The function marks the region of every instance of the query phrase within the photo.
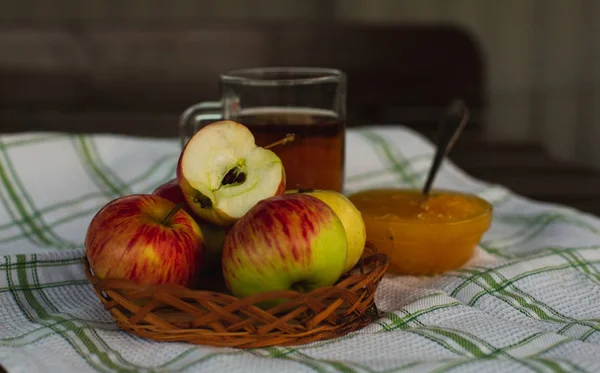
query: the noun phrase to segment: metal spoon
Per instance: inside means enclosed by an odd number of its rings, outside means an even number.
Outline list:
[[[441,119],[436,148],[436,152],[424,186],[422,190],[422,194],[428,196],[435,178],[441,165],[443,160],[449,153],[465,126],[469,118],[469,111],[465,103],[461,100],[457,99],[450,104]]]

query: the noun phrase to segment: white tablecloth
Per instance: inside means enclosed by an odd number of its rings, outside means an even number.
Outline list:
[[[0,363],[9,373],[22,372],[255,372],[373,372],[436,371],[487,372],[600,371],[600,219],[567,208],[525,200],[502,187],[477,181],[446,162],[434,186],[477,193],[495,204],[493,226],[484,237],[476,257],[463,268],[440,276],[423,278],[386,276],[375,299],[384,316],[364,329],[338,339],[289,348],[277,347],[249,350],[226,349],[179,343],[162,343],[141,339],[119,330],[92,291],[82,271],[83,240],[87,226],[94,213],[108,201],[126,193],[151,192],[158,185],[174,177],[179,148],[179,142],[103,135],[77,136],[38,133],[1,136],[0,141],[0,277]],[[420,136],[401,127],[373,127],[368,130],[348,130],[346,160],[346,193],[381,186],[422,186],[434,148]]]

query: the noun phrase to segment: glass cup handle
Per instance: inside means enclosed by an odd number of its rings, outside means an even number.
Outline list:
[[[207,101],[198,103],[187,108],[180,117],[179,126],[179,135],[182,148],[184,147],[187,142],[200,128],[203,122],[210,122],[220,120],[223,118],[222,110],[223,104],[219,101]]]

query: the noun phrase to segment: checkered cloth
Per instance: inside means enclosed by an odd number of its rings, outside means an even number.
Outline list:
[[[434,186],[476,193],[492,202],[496,210],[492,226],[484,238],[475,258],[463,268],[435,277],[385,277],[375,298],[383,316],[363,329],[341,338],[294,347],[277,347],[247,350],[218,348],[180,343],[160,343],[135,337],[118,329],[85,278],[80,261],[86,228],[93,214],[108,201],[125,193],[148,192],[173,177],[180,146],[177,141],[99,135],[79,136],[39,134],[6,135],[0,138],[0,254],[4,255],[0,262],[0,363],[9,373],[64,372],[319,372],[489,372],[498,371],[521,372],[600,371],[600,219],[570,209],[527,200],[500,186],[485,184],[468,176],[451,164],[446,162]],[[350,130],[347,139],[347,193],[371,187],[422,185],[434,149],[429,142],[402,127],[374,127],[368,130]]]

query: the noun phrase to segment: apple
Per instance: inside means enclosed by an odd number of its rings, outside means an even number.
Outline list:
[[[356,265],[363,254],[366,242],[366,227],[361,213],[358,209],[347,197],[340,193],[330,190],[306,189],[298,188],[300,189],[288,190],[285,194],[302,193],[313,196],[321,200],[334,210],[342,222],[344,226],[348,242],[346,261],[344,268],[344,272],[348,272]]]
[[[274,290],[294,290],[304,292],[317,288],[334,284],[342,274],[346,258],[347,245],[345,231],[342,223],[333,210],[327,204],[312,196],[303,194],[291,194],[273,197],[260,201],[232,226],[226,237],[222,257],[222,272],[227,287],[237,298]]]
[[[167,199],[172,202],[176,204],[182,204],[185,211],[189,213],[193,217],[195,217],[195,214],[188,204],[178,183],[176,178],[161,185],[154,190],[152,194],[160,196]]]
[[[188,204],[195,214],[204,220],[220,226],[231,226],[261,200],[281,194],[285,191],[285,173],[282,161],[273,151],[256,145],[254,136],[246,126],[236,122],[227,120],[212,123],[203,127],[191,137],[181,152],[177,167],[177,179]]]
[[[201,229],[204,240],[205,250],[205,270],[210,271],[214,269],[220,270],[220,263],[222,250],[227,232],[226,228],[204,221],[196,216],[189,206],[179,185],[177,179],[173,179],[157,187],[153,194],[161,196],[176,204],[182,204],[184,209],[195,219]]]
[[[221,258],[225,240],[228,230],[226,228],[209,223],[201,222],[199,224],[204,238],[205,248],[205,269],[210,272],[216,271],[221,272]]]
[[[202,233],[196,221],[178,205],[162,197],[149,194],[137,194],[116,198],[101,208],[92,219],[88,227],[85,239],[86,256],[95,275],[102,279],[124,279],[133,281],[139,284],[177,284],[193,288],[203,266],[204,250],[204,242]]]

